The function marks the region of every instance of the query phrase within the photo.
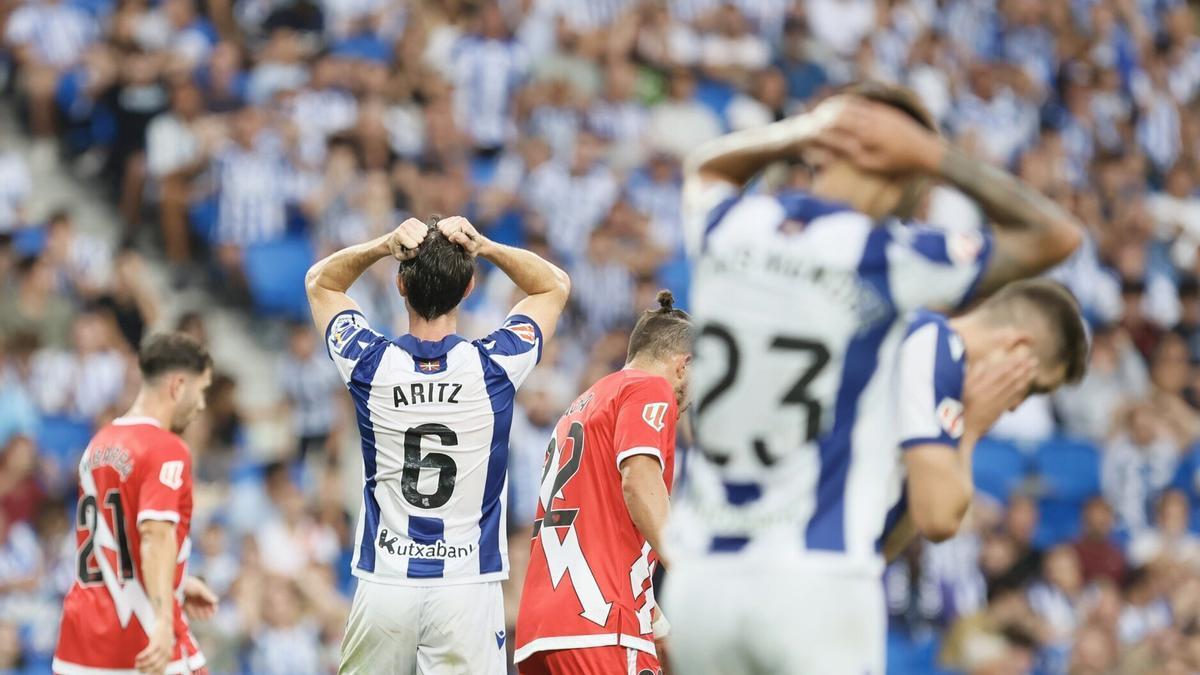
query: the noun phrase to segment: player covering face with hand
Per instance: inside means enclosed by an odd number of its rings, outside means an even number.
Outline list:
[[[675,429],[679,414],[688,406],[688,380],[693,335],[689,315],[675,308],[669,291],[659,291],[660,308],[644,312],[631,333],[626,368],[601,379],[574,401],[559,421],[547,449],[530,557],[518,618],[515,658],[521,675],[659,675],[661,668],[654,639],[665,637],[666,624],[657,611],[651,579],[656,564],[661,561],[661,546],[674,470]]]
[[[920,311],[910,323],[896,362],[899,403],[897,410],[903,468],[889,488],[895,502],[888,514],[883,535],[885,557],[895,558],[917,533],[935,542],[955,536],[973,497],[972,459],[975,445],[1004,411],[1014,408],[1030,395],[1050,392],[1065,383],[1077,382],[1085,372],[1088,350],[1084,321],[1074,297],[1062,286],[1046,279],[1011,283],[974,309],[953,319],[933,311]]]
[[[515,392],[539,361],[544,343],[551,338],[569,292],[569,281],[563,271],[531,252],[491,242],[462,217],[435,218],[428,224],[410,218],[389,234],[335,253],[311,267],[306,282],[314,323],[324,332],[329,353],[354,399],[364,462],[363,502],[358,521],[353,568],[358,584],[342,648],[341,673],[424,673],[440,675],[501,675],[506,673],[506,638],[500,581],[508,577],[506,519],[507,455]],[[476,256],[490,261],[526,294],[499,328],[481,340],[469,341],[457,334],[457,307],[473,287]],[[392,340],[372,328],[346,291],[370,265],[387,258],[398,260],[397,288],[409,311],[409,333]]]

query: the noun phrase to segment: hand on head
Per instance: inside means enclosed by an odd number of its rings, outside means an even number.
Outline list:
[[[415,218],[408,218],[397,227],[391,234],[388,240],[388,247],[391,254],[397,261],[406,261],[416,256],[419,247],[426,237],[430,228],[423,222]]]
[[[820,104],[814,112],[823,125],[815,137],[816,143],[864,170],[880,173],[933,172],[937,169],[941,155],[941,142],[938,136],[896,108],[856,96],[834,96]]]
[[[992,426],[1005,411],[1013,409],[1027,397],[1036,372],[1037,360],[1028,349],[1023,349],[983,362],[969,365],[964,384],[964,426],[967,431],[981,437]]]
[[[461,246],[473,256],[477,255],[484,239],[466,218],[459,216],[452,216],[439,220],[438,225],[439,231],[450,241]]]

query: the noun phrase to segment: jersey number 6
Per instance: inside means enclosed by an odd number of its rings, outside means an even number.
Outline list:
[[[424,436],[436,436],[443,447],[458,445],[457,435],[445,425],[437,423],[428,423],[409,428],[404,435],[404,464],[401,476],[401,489],[403,497],[411,504],[419,508],[431,509],[441,507],[450,499],[456,483],[457,467],[452,457],[444,453],[430,452],[421,457],[421,443]],[[418,483],[422,469],[436,470],[438,474],[436,491],[427,494],[419,491]]]

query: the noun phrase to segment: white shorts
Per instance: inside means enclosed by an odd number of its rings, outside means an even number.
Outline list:
[[[822,565],[818,570],[798,562],[767,568],[730,558],[712,558],[676,564],[665,577],[664,610],[673,627],[667,644],[673,671],[690,675],[884,675],[886,658],[886,613],[881,578],[863,573],[840,573]]]
[[[373,583],[359,578],[342,647],[340,673],[349,675],[386,673],[398,675],[505,675],[507,671],[506,641],[502,590],[499,581],[441,586],[409,586]]]

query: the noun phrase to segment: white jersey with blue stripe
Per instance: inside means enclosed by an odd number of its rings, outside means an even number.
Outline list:
[[[351,310],[337,314],[327,329],[326,346],[354,400],[362,447],[365,481],[352,566],[355,576],[377,582],[407,585],[436,585],[499,580],[508,576],[507,541],[505,525],[508,444],[515,392],[539,361],[543,338],[538,324],[526,316],[511,315],[500,329],[473,343],[454,334],[434,343],[407,335],[391,340],[371,329],[361,313]]]
[[[881,224],[843,204],[828,202],[805,193],[742,194],[725,185],[685,196],[685,231],[693,260],[692,309],[698,332],[692,375],[697,453],[690,453],[673,520],[671,540],[676,556],[732,555],[773,558],[835,558],[842,569],[850,562],[874,573],[882,568],[876,544],[896,495],[889,492],[900,470],[895,360],[906,330],[902,317],[923,306],[958,306],[967,300],[981,277],[989,255],[991,239],[979,232],[949,232],[896,220]]]
[[[899,396],[897,408],[898,446],[901,452],[918,446],[945,445],[956,449],[964,430],[963,399],[966,365],[965,344],[943,314],[922,310],[910,317],[895,366]],[[884,529],[877,542],[877,549],[882,550],[883,542],[906,511],[905,473],[901,467],[886,490],[892,505],[885,519]]]

